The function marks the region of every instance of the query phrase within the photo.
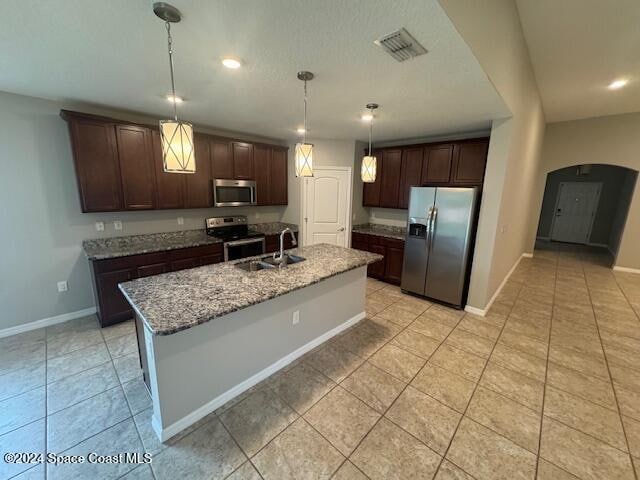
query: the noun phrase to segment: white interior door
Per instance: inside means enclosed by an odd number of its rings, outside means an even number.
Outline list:
[[[314,167],[314,177],[304,179],[303,192],[304,245],[310,245],[321,243],[328,243],[348,247],[349,241],[351,206],[351,169],[346,167],[342,168],[336,167]]]
[[[559,188],[551,234],[551,239],[556,241],[585,244],[589,242],[593,222],[598,205],[601,187],[601,183],[587,182],[561,182]]]

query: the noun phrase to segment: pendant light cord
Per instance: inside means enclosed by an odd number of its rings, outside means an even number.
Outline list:
[[[176,122],[178,121],[177,110],[177,103],[175,90],[174,73],[173,56],[172,58],[173,51],[172,47],[171,26],[170,22],[166,21],[166,25],[168,44],[168,52],[170,71],[171,85],[173,98],[174,118]]]
[[[371,115],[370,125],[369,136],[369,156],[371,156],[372,146],[372,136],[373,116],[373,109],[370,109]]]
[[[304,80],[304,127],[303,140],[303,144],[306,144],[306,136],[307,126],[306,128],[307,122],[307,80]]]

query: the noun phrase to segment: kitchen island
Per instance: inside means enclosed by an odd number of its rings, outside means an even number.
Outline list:
[[[364,309],[367,265],[381,259],[381,255],[325,244],[320,244],[289,251],[306,260],[278,269],[246,271],[238,267],[249,259],[211,265],[139,279],[120,284],[120,289],[135,311],[141,359],[146,383],[151,393],[153,406],[152,426],[159,438],[164,441],[196,422],[228,401],[322,343],[364,318]]]

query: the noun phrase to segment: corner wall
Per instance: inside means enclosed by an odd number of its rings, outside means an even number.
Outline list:
[[[532,214],[532,201],[537,183],[541,149],[545,123],[542,105],[515,3],[510,0],[486,0],[482,2],[471,0],[440,0],[441,5],[461,35],[470,47],[490,80],[512,113],[512,117],[493,121],[474,258],[472,269],[468,305],[482,310],[486,308],[505,277],[524,252],[531,252],[533,244],[530,240],[531,224],[537,225],[537,214]]]

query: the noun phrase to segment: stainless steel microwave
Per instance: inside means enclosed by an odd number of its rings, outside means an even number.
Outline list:
[[[248,180],[238,180],[214,179],[214,189],[213,187],[214,207],[237,206],[243,206],[256,205],[256,182]]]

